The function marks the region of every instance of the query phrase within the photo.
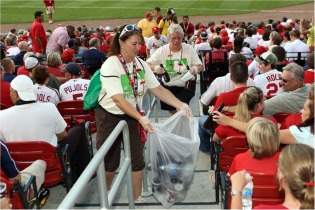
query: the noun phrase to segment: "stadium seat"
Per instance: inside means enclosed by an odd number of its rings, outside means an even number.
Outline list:
[[[14,141],[12,142],[6,142],[6,145],[8,148],[11,156],[14,160],[19,170],[23,170],[37,160],[42,159],[46,162],[47,166],[45,174],[45,180],[43,184],[44,187],[51,187],[61,183],[66,187],[67,192],[69,191],[72,185],[70,162],[67,155],[68,145],[66,145],[63,147],[54,147],[50,144],[46,142],[42,141]]]
[[[17,181],[19,180],[10,181],[5,174],[1,168],[1,172],[0,179],[1,177],[1,182],[6,184],[6,189],[3,195],[6,194],[6,197],[10,198],[10,202],[12,206],[12,209],[35,209],[39,208],[38,192],[37,189],[35,180],[36,178],[35,176],[31,176],[27,183],[23,186]]]
[[[253,177],[253,181],[254,189],[253,187],[252,206],[254,207],[258,205],[273,205],[282,204],[284,201],[284,195],[283,191],[279,191],[279,185],[277,182],[277,174],[271,174],[267,172],[258,172],[246,171]],[[222,203],[221,205],[222,209],[226,209],[230,208],[231,202],[231,198],[230,194],[231,184],[229,178],[225,172],[221,177],[222,187],[222,194],[221,199]]]
[[[92,110],[84,110],[83,107],[83,101],[81,100],[76,100],[72,101],[61,101],[61,102],[57,104],[57,108],[62,116],[65,118],[66,117],[72,117],[76,120],[83,120],[84,122],[88,122],[88,120],[91,124],[91,133],[96,133],[96,125],[94,111]]]
[[[224,139],[215,143],[215,166],[216,164],[215,171],[215,190],[216,202],[219,202],[219,195],[221,180],[222,173],[228,173],[230,167],[235,156],[240,153],[247,152],[248,148],[247,140],[245,135],[241,135],[239,136],[231,136]]]
[[[288,129],[290,126],[295,125],[299,125],[302,121],[301,113],[294,113],[292,114],[291,114],[287,117],[285,119],[282,123],[280,127],[280,129]]]

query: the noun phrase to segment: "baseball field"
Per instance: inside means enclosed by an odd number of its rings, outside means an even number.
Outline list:
[[[207,0],[202,1],[194,0],[161,0],[157,1],[147,0],[118,0],[114,1],[106,0],[74,0],[70,1],[66,0],[56,0],[56,5],[54,17],[54,22],[65,21],[96,20],[117,19],[141,18],[146,11],[152,11],[157,6],[159,6],[164,14],[167,8],[172,7],[174,8],[178,16],[186,15],[193,16],[202,16],[225,15],[242,14],[279,8],[313,2],[313,0],[219,0],[221,1]],[[31,0],[27,1],[11,0],[0,0],[1,16],[1,24],[7,24],[30,23],[34,21],[34,11],[40,10],[44,11],[44,5],[42,0]]]

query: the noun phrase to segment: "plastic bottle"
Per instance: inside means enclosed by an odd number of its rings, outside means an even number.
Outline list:
[[[249,183],[248,182],[244,188],[243,187],[242,194],[242,202],[243,210],[251,210],[252,208],[252,203],[253,187],[253,183],[251,180]],[[250,178],[250,174],[248,173],[246,173],[245,178],[248,180]]]

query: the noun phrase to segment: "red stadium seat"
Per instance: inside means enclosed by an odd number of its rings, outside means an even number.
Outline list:
[[[83,107],[83,101],[81,100],[75,100],[73,101],[64,101],[60,102],[57,104],[57,108],[62,116],[65,118],[66,117],[72,117],[76,120],[82,120],[86,122],[90,121],[91,125],[91,133],[96,133],[96,127],[94,111],[92,110],[84,110]]]
[[[46,187],[50,187],[62,183],[65,185],[67,192],[69,191],[72,185],[70,165],[70,160],[68,160],[67,150],[68,144],[62,148],[54,147],[50,144],[46,142],[42,141],[14,141],[12,142],[6,142],[6,145],[8,148],[11,156],[15,162],[19,170],[23,170],[30,165],[35,161],[39,159],[44,159],[47,165],[45,176],[45,180],[43,186]]]
[[[238,136],[231,136],[218,142],[216,142],[215,147],[215,153],[216,155],[215,160],[216,164],[215,173],[215,186],[216,202],[219,202],[219,193],[220,183],[222,187],[222,183],[221,178],[223,173],[228,173],[230,167],[235,156],[240,153],[247,152],[248,148],[247,140],[245,135],[242,135]]]
[[[283,123],[286,118],[291,114],[289,113],[277,113],[272,116],[276,119],[277,122],[281,124],[282,123]]]
[[[0,103],[0,110],[3,110],[8,108],[8,106],[6,104]]]
[[[302,121],[301,113],[293,113],[295,114],[291,114],[287,117],[285,119],[281,125],[280,129],[288,129],[290,126],[295,125],[299,125]]]
[[[282,204],[284,201],[284,195],[283,191],[279,191],[279,185],[277,182],[277,175],[275,174],[271,174],[267,172],[254,172],[248,171],[248,173],[253,177],[253,181],[254,189],[253,187],[252,206],[254,207],[258,205],[275,205]],[[221,179],[221,181],[226,182],[222,185],[224,186],[223,190],[224,192],[222,195],[222,207],[226,209],[230,208],[231,202],[230,190],[231,186],[229,178],[225,173],[225,179]]]

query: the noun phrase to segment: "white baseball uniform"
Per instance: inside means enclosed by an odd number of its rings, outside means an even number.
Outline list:
[[[83,100],[88,88],[90,81],[91,80],[88,80],[79,78],[77,79],[71,79],[65,83],[61,85],[59,89],[61,100],[62,101],[79,100]]]
[[[262,74],[257,75],[254,79],[254,82],[255,86],[260,88],[263,92],[265,96],[274,96],[278,94],[279,93],[283,92],[282,87],[280,84],[281,80],[280,78],[281,76],[281,72],[275,69]]]
[[[34,86],[34,90],[36,94],[36,101],[38,102],[45,103],[49,102],[54,104],[57,105],[60,101],[60,96],[58,90],[45,86],[47,85],[42,85],[36,84]]]
[[[151,36],[151,37],[147,39],[146,45],[147,47],[150,51],[150,55],[151,55],[160,47],[166,44],[168,44],[168,40],[166,36],[162,35],[160,35],[160,39],[158,40],[153,36]]]

